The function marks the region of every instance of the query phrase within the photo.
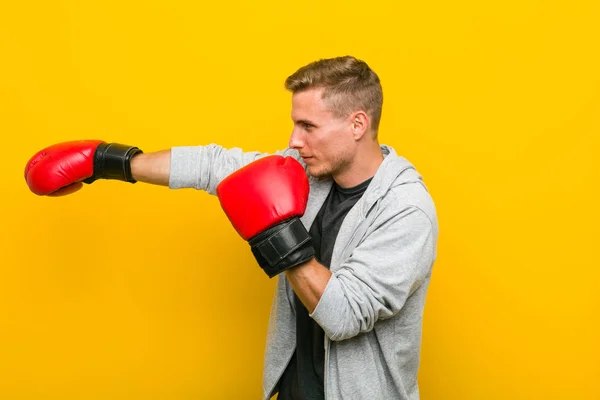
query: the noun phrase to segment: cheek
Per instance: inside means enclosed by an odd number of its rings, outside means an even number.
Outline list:
[[[322,162],[335,162],[341,158],[344,158],[347,153],[351,151],[352,141],[347,138],[343,131],[335,130],[330,130],[328,131],[323,131],[313,135],[307,135],[305,144],[310,149],[310,153]]]
[[[330,132],[325,132],[318,135],[314,135],[307,138],[307,143],[310,147],[315,155],[319,155],[325,157],[331,154],[335,149],[337,144],[335,140],[335,136]]]
[[[323,154],[327,156],[328,160],[333,161],[338,161],[347,157],[348,154],[352,151],[352,147],[353,143],[346,138],[340,131],[336,133],[331,135],[330,139],[322,143]]]
[[[305,143],[305,147],[309,149],[310,154],[316,157],[317,157],[323,153],[323,148],[324,144],[322,140],[318,137],[314,135],[308,135],[306,136]]]
[[[322,140],[314,140],[311,144],[311,152],[320,162],[325,162],[331,159],[332,153],[331,144],[326,141]]]

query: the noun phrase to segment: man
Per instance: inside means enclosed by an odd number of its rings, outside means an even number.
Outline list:
[[[264,400],[278,393],[278,399],[366,399],[419,399],[417,374],[420,356],[422,318],[426,295],[436,254],[438,227],[435,207],[421,176],[410,162],[396,154],[395,149],[378,143],[378,131],[383,99],[379,77],[362,61],[349,56],[316,61],[301,68],[285,80],[286,88],[292,92],[292,118],[294,125],[288,148],[276,154],[293,158],[301,168],[302,178],[289,171],[281,172],[282,163],[267,154],[223,148],[217,145],[178,147],[147,154],[135,147],[97,141],[68,142],[49,147],[34,155],[26,167],[26,179],[32,191],[41,195],[66,194],[98,179],[109,179],[165,185],[173,189],[193,187],[218,195],[225,210],[235,225],[235,194],[259,187],[260,193],[251,195],[257,208],[285,197],[290,200],[307,195],[284,219],[258,222],[262,225],[250,234],[247,226],[235,226],[250,243],[259,264],[271,276],[278,277],[269,326],[263,380]],[[278,240],[262,240],[284,231],[272,228],[291,215],[295,232],[281,240],[295,256],[292,261],[284,254],[285,267],[270,269],[250,237],[262,236],[261,243],[274,243]],[[269,189],[260,189],[259,177],[273,173],[281,182]],[[305,194],[302,179],[309,179]]]

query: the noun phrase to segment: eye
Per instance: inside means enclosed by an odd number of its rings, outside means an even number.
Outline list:
[[[302,124],[305,129],[309,130],[315,127],[311,124],[306,122],[303,122]]]

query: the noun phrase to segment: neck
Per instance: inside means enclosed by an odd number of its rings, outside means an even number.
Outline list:
[[[372,146],[370,146],[363,151],[358,153],[347,167],[333,176],[334,181],[343,188],[350,188],[356,186],[374,176],[384,159],[380,146],[378,142],[374,142]]]

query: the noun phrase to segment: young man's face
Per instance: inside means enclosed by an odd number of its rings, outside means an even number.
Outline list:
[[[322,89],[309,89],[292,94],[292,110],[291,115],[294,126],[289,142],[289,147],[297,149],[307,165],[309,174],[316,177],[323,177],[329,175],[335,176],[345,170],[352,162],[355,152],[355,141],[353,140],[351,118],[337,118],[328,110],[327,105],[321,98]]]

